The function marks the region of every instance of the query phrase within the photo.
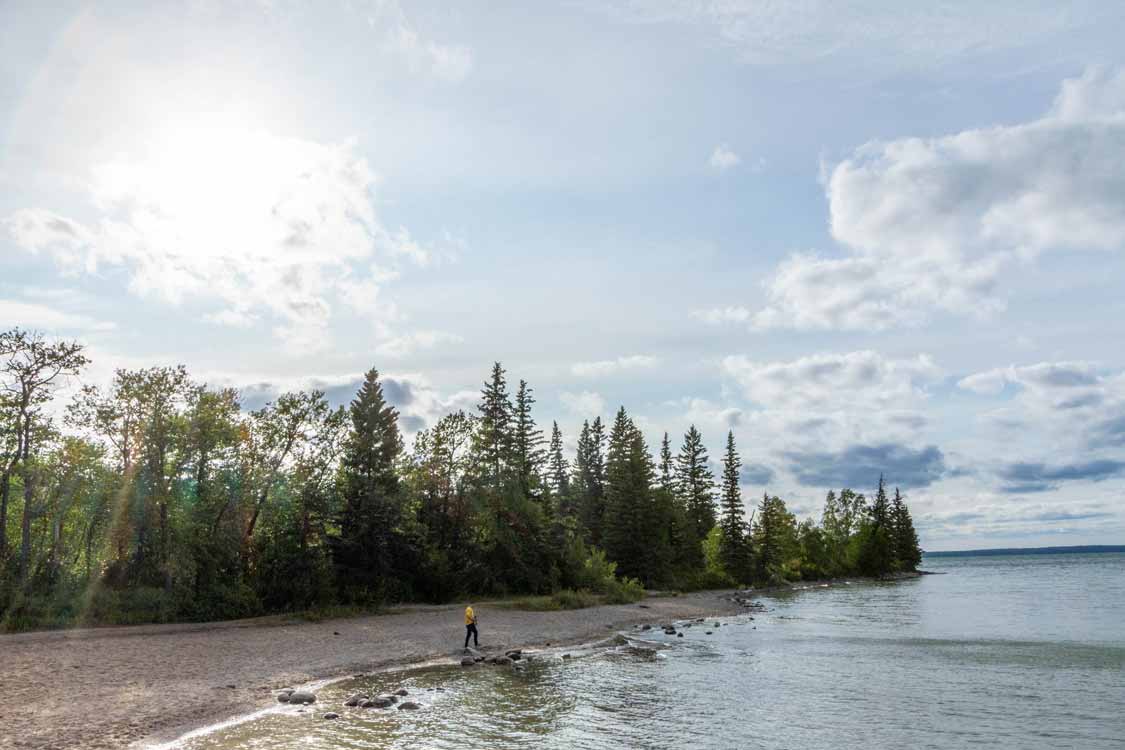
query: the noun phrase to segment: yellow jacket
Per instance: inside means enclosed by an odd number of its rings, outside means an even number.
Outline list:
[[[465,614],[465,624],[470,625],[475,624],[475,615],[472,607],[466,607]]]

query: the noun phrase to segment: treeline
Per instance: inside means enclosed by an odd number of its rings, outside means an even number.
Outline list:
[[[117,371],[109,384],[83,387],[65,405],[53,401],[60,387],[89,365],[82,345],[16,329],[0,333],[0,611],[7,629],[78,624],[217,619],[287,611],[412,600],[443,602],[462,595],[544,594],[569,589],[589,591],[608,601],[634,601],[646,587],[688,589],[913,570],[921,558],[910,515],[898,491],[889,500],[881,479],[873,502],[849,490],[829,493],[820,523],[798,522],[779,497],[764,496],[746,520],[740,492],[740,459],[730,433],[717,486],[699,430],[691,426],[676,453],[666,433],[655,458],[623,407],[608,427],[599,416],[581,426],[575,454],[568,459],[557,422],[547,437],[533,419],[534,392],[522,379],[511,393],[501,364],[494,365],[475,413],[452,412],[404,446],[395,409],[386,401],[376,370],[369,371],[351,406],[332,409],[321,391],[288,392],[260,409],[243,411],[236,390],[209,387],[192,379],[183,366]]]

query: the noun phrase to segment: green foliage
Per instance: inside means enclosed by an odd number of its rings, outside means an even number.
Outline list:
[[[17,331],[0,335],[0,566],[0,626],[6,629],[222,619],[281,612],[354,614],[400,600],[444,602],[465,596],[518,596],[523,607],[559,609],[638,601],[649,588],[701,589],[916,569],[921,555],[912,518],[898,489],[890,500],[881,481],[873,503],[849,489],[828,493],[820,524],[796,520],[778,497],[763,497],[749,529],[744,517],[734,436],[728,433],[716,518],[713,479],[701,435],[693,425],[675,457],[666,432],[654,462],[641,432],[622,407],[608,435],[599,415],[583,424],[572,462],[563,456],[563,432],[553,423],[547,450],[532,415],[533,391],[522,379],[512,403],[501,364],[494,365],[476,413],[452,412],[417,434],[410,452],[404,451],[396,410],[386,401],[377,371],[371,370],[348,410],[330,408],[323,392],[287,392],[258,410],[244,412],[237,392],[198,385],[181,366],[118,371],[107,385],[83,387],[66,410],[65,433],[51,417],[52,378],[77,373],[86,362],[80,344],[47,342],[40,336]]]

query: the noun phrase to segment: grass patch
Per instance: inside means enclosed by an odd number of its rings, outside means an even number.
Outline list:
[[[636,602],[645,596],[645,592],[638,582],[622,582],[601,595],[585,589],[576,590],[564,589],[549,595],[522,597],[495,603],[498,606],[527,611],[556,611],[581,609],[608,604],[622,604]]]

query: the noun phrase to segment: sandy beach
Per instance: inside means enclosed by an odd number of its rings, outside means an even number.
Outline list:
[[[222,623],[150,626],[0,635],[0,748],[38,749],[119,748],[170,740],[186,731],[272,704],[274,690],[314,680],[449,657],[452,663],[463,641],[462,605],[412,606],[379,615],[311,623],[278,617]],[[731,613],[739,608],[720,593],[704,592],[676,597],[652,597],[641,603],[556,612],[526,612],[488,604],[477,605],[482,651],[585,642],[635,624]]]

